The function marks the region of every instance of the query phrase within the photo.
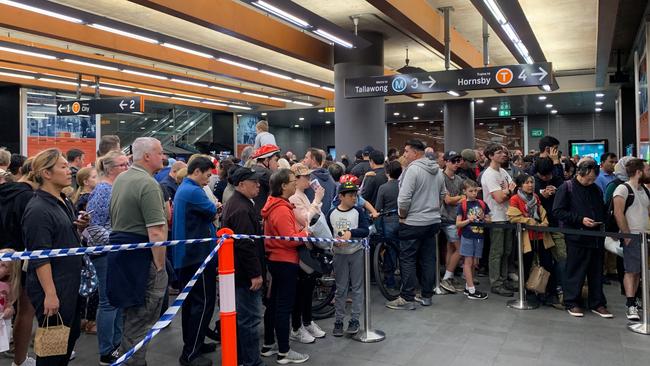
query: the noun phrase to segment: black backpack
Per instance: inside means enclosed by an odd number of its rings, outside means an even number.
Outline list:
[[[614,198],[613,194],[608,199],[606,203],[607,209],[607,219],[605,225],[605,230],[608,232],[620,232],[614,213]],[[626,213],[629,207],[634,203],[635,195],[633,190],[629,184],[625,183],[618,179],[616,179],[608,184],[608,188],[610,184],[615,184],[615,188],[622,183],[626,187],[627,191],[627,196],[624,209],[624,213]],[[644,186],[646,185],[641,184],[647,196],[650,198],[650,191]]]

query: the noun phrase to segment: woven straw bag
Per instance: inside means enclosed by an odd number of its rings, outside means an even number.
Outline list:
[[[57,313],[60,324],[61,325],[49,326],[49,317],[46,317],[43,324],[36,331],[34,346],[34,351],[38,357],[44,357],[66,355],[68,351],[68,343],[70,331],[70,328],[64,325],[61,315]]]

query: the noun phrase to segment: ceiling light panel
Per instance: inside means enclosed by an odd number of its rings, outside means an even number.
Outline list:
[[[254,71],[258,71],[258,68],[253,66],[235,61],[229,59],[223,58],[218,58],[217,60],[221,62],[236,66],[250,70]]]
[[[80,19],[62,14],[55,12],[43,9],[33,6],[24,4],[19,2],[8,0],[0,0],[0,4],[3,4],[18,8],[29,11],[35,12],[44,15],[67,21],[75,23],[82,23],[84,22]]]
[[[170,43],[165,42],[161,44],[163,46],[183,52],[184,52],[192,54],[206,58],[212,58],[214,57],[210,54],[209,54],[191,49]]]
[[[91,24],[87,24],[91,27],[112,33],[124,36],[135,39],[154,44],[158,43],[158,40],[133,33],[114,28],[106,26],[99,24],[93,23]]]
[[[335,43],[347,48],[353,48],[353,44],[340,38],[333,35],[323,30],[319,29],[318,29],[313,33],[317,34],[322,37]]]
[[[303,28],[308,28],[312,26],[306,21],[283,10],[264,1],[260,0],[252,3],[252,4],[289,22]]]
[[[25,50],[12,48],[8,47],[0,46],[0,51],[4,51],[14,53],[30,56],[32,56],[52,60],[57,58],[55,56],[47,55],[42,53],[27,51]]]
[[[124,69],[123,72],[135,75],[163,80],[168,80],[168,78],[164,76],[138,71],[136,70]]]
[[[63,59],[62,61],[79,65],[98,68],[113,71],[117,71],[118,69],[117,67],[102,65],[104,64],[100,64],[89,62],[73,59]]]

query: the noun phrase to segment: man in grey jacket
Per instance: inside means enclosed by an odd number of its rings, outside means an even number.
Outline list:
[[[424,143],[418,140],[408,140],[405,145],[404,156],[409,164],[400,178],[398,201],[400,251],[399,255],[402,280],[401,294],[397,299],[386,303],[387,308],[398,310],[415,310],[414,301],[418,301],[422,306],[430,306],[435,282],[436,237],[440,227],[441,217],[440,209],[442,200],[447,193],[444,183],[444,176],[436,161],[426,158],[424,153],[425,147]],[[421,290],[421,296],[415,296],[415,290],[419,279]],[[420,265],[420,276],[416,278],[416,264]]]

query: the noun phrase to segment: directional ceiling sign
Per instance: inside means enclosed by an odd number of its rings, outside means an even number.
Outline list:
[[[132,96],[134,97],[113,98],[109,98],[82,100],[61,102],[57,103],[57,115],[61,116],[80,115],[102,114],[119,113],[125,113],[144,112],[144,101],[141,96]]]
[[[401,74],[386,76],[355,78],[345,80],[345,98],[369,97],[444,92],[452,90],[456,91],[523,87],[549,85],[553,83],[552,63],[537,63],[533,64],[527,64],[456,70],[410,74]]]

